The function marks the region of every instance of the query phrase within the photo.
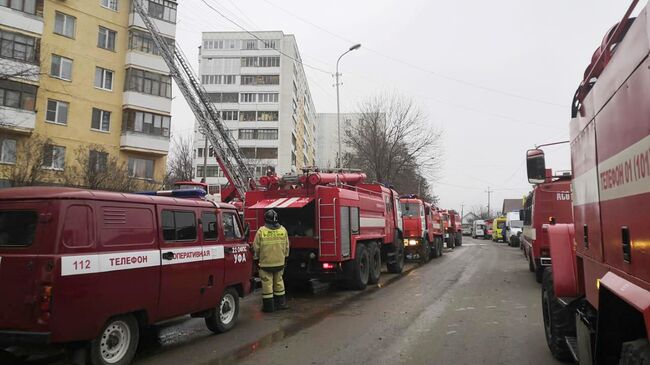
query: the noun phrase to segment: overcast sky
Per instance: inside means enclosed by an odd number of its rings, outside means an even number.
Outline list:
[[[607,30],[622,17],[630,2],[619,0],[498,0],[494,1],[404,0],[399,1],[377,0],[318,1],[278,0],[204,0],[248,30],[279,30],[295,35],[304,62],[309,84],[317,112],[336,112],[336,101],[332,77],[337,57],[353,43],[362,43],[362,49],[345,56],[342,61],[341,112],[352,112],[361,100],[381,92],[396,91],[415,99],[428,118],[429,124],[443,129],[444,161],[438,179],[432,183],[435,194],[440,195],[441,207],[460,210],[463,203],[466,212],[475,206],[487,204],[487,188],[494,190],[491,200],[493,208],[500,209],[503,198],[520,198],[531,189],[525,177],[525,150],[538,144],[567,139],[571,100],[593,53]],[[197,51],[203,31],[224,31],[241,30],[205,5],[202,0],[180,0],[176,39],[197,70]],[[191,134],[194,118],[179,91],[175,90],[172,129],[175,134]],[[560,170],[570,170],[569,149],[565,146],[547,148],[547,166]]]

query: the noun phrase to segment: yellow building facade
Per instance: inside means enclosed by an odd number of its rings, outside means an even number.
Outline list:
[[[11,184],[11,169],[21,168],[21,159],[27,151],[21,149],[30,139],[47,141],[42,157],[40,183],[84,185],[84,174],[88,172],[88,163],[96,170],[112,166],[108,161],[115,160],[127,171],[129,177],[153,183],[162,182],[165,173],[166,157],[169,147],[169,131],[171,120],[171,82],[168,69],[159,55],[140,18],[131,11],[130,1],[124,0],[33,0],[34,7],[18,8],[9,1],[8,6],[0,6],[0,15],[12,19],[0,26],[0,30],[9,37],[22,40],[18,34],[35,40],[36,63],[25,61],[20,53],[2,55],[0,67],[10,61],[13,67],[20,67],[21,60],[27,67],[38,68],[38,77],[11,73],[10,83],[0,87],[6,89],[4,93],[14,95],[13,89],[25,88],[19,84],[38,85],[32,110],[29,104],[16,105],[13,99],[0,101],[0,138],[2,150],[0,157],[0,178]],[[164,35],[172,42],[175,32],[176,2],[165,0],[144,0],[143,4]],[[15,149],[11,157],[12,144]],[[30,120],[24,123],[26,115]]]

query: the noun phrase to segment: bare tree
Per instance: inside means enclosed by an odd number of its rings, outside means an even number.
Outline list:
[[[187,136],[178,136],[173,138],[172,137],[171,150],[168,156],[166,173],[164,183],[165,187],[170,187],[177,181],[189,181],[193,179],[194,175],[193,158],[194,154],[193,141],[191,137]]]
[[[35,134],[30,137],[17,140],[16,149],[15,164],[11,166],[8,175],[8,180],[12,186],[31,186],[36,185],[41,182],[46,171],[42,167],[46,151],[46,146],[52,142],[48,139]]]
[[[431,125],[412,99],[401,95],[387,94],[371,98],[360,104],[358,113],[360,117],[358,123],[347,127],[345,140],[351,151],[343,157],[346,165],[361,169],[368,174],[370,179],[393,185],[402,192],[417,193],[418,189],[423,197],[434,198],[430,191],[430,182],[435,179],[442,153],[441,140],[442,132]]]
[[[471,223],[475,220],[486,220],[491,218],[491,216],[486,206],[478,205],[477,205],[472,207],[472,208],[468,214],[469,214],[473,215],[474,219],[469,219],[467,220]]]

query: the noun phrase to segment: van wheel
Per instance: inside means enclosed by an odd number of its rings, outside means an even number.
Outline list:
[[[222,295],[221,299],[217,307],[211,310],[209,314],[205,319],[205,323],[208,329],[214,333],[223,333],[228,331],[233,328],[237,320],[239,311],[239,296],[236,290],[232,288],[227,288]]]
[[[571,353],[565,340],[565,337],[574,335],[575,331],[575,324],[572,320],[571,314],[568,307],[563,306],[555,295],[553,284],[553,278],[551,268],[544,271],[544,278],[542,288],[542,304],[545,335],[548,346],[553,356],[560,361],[568,361],[572,359]]]
[[[350,260],[346,262],[346,274],[348,286],[352,289],[357,290],[363,290],[367,286],[370,272],[370,260],[367,248],[364,244],[356,244],[356,255],[354,260]]]
[[[368,246],[369,250],[369,260],[370,264],[369,273],[368,284],[374,284],[378,283],[380,278],[382,265],[381,260],[381,253],[379,247],[377,243],[373,242]]]
[[[99,336],[91,342],[90,357],[92,365],[125,365],[130,364],[135,355],[139,341],[139,326],[134,316],[129,314],[111,318],[102,330]]]

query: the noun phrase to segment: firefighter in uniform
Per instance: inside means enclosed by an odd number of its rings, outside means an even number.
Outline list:
[[[253,244],[254,252],[254,259],[259,261],[259,274],[262,284],[263,312],[269,313],[277,309],[288,309],[283,279],[283,274],[286,256],[287,258],[289,254],[289,242],[287,230],[278,223],[278,214],[274,210],[270,210],[265,213],[265,225],[258,230],[255,236]]]

